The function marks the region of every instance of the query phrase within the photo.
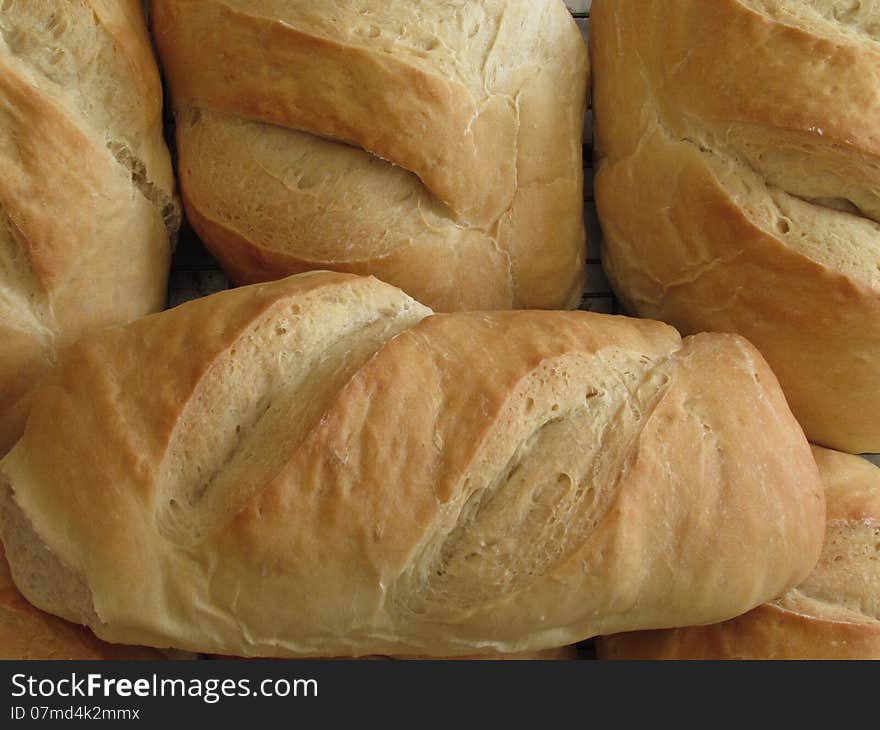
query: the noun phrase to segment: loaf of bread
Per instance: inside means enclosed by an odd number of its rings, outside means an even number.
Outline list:
[[[0,464],[4,540],[17,585],[34,605],[91,628],[105,640],[242,656],[453,656],[530,651],[572,644],[595,634],[727,620],[800,584],[818,560],[824,528],[824,496],[814,460],[769,368],[750,344],[734,335],[705,335],[683,340],[666,324],[577,312],[520,312],[435,315],[397,289],[372,278],[319,272],[217,294],[74,344],[38,392],[22,439]]]
[[[1,546],[0,549],[0,660],[90,660],[113,659],[159,659],[164,658],[159,652],[146,648],[119,646],[101,642],[88,630],[42,612],[30,605],[15,588]]]
[[[686,333],[708,330],[739,332],[757,346],[772,367],[810,440],[848,452],[880,452],[880,159],[877,26],[880,21],[880,4],[866,2],[775,0],[595,0],[591,17],[591,55],[595,77],[594,106],[598,164],[595,193],[605,241],[603,260],[614,288],[630,312],[667,321]]]
[[[127,321],[164,307],[170,244],[179,218],[168,151],[162,137],[162,93],[140,0],[57,2],[53,0],[7,0],[0,11],[0,455],[19,437],[34,384],[51,365],[58,350],[92,328]]]
[[[598,642],[599,657],[610,659],[750,659],[754,660],[825,659],[880,659],[880,561],[877,556],[880,543],[880,469],[861,458],[815,447],[814,452],[826,490],[828,517],[826,540],[819,564],[806,581],[780,599],[766,604],[740,617],[718,625],[626,634],[605,638]]]
[[[439,311],[524,308],[568,308],[576,306],[583,292],[584,260],[582,134],[588,79],[587,51],[581,35],[562,0],[358,0],[152,0],[151,16],[154,35],[175,104],[181,189],[189,220],[235,283],[255,283],[317,268],[378,275]]]

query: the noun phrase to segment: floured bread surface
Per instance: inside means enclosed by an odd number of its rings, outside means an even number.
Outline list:
[[[616,292],[631,312],[670,322],[684,332],[729,331],[743,334],[760,349],[777,374],[794,412],[812,441],[853,453],[880,452],[880,146],[878,134],[880,58],[880,3],[837,0],[686,0],[673,4],[655,0],[596,0],[591,12],[591,55],[596,74],[594,102],[598,158],[596,196],[605,242],[603,259]]]
[[[804,582],[780,598],[731,621],[712,626],[627,634],[604,638],[599,643],[600,657],[619,659],[880,659],[880,468],[858,457],[815,447],[813,451],[826,489],[827,523],[824,547],[818,565]]]
[[[465,656],[529,652],[574,644],[597,633],[726,620],[802,583],[818,557],[824,524],[824,501],[814,461],[770,370],[750,344],[732,335],[704,335],[683,341],[673,329],[659,323],[585,313],[535,312],[434,315],[397,289],[374,279],[322,271],[215,295],[77,343],[37,394],[24,438],[0,465],[6,488],[3,536],[18,586],[40,608],[89,625],[103,639],[241,656]]]
[[[188,216],[201,237],[237,283],[254,283],[308,270],[327,269],[378,275],[439,311],[575,307],[582,296],[584,263],[582,134],[588,79],[587,53],[580,33],[562,0],[380,0],[332,3],[325,0],[156,0],[151,4],[154,33],[175,103],[180,179]]]
[[[46,0],[4,0],[0,5],[0,453],[4,453],[20,435],[34,383],[52,366],[58,350],[89,330],[133,319],[164,307],[170,244],[180,219],[168,152],[162,137],[161,88],[140,4],[137,0],[57,2]]]

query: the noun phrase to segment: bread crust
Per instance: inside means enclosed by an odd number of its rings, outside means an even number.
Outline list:
[[[794,412],[812,441],[853,453],[880,451],[880,294],[877,179],[880,54],[867,34],[875,6],[841,9],[838,3],[761,0],[675,3],[596,0],[591,16],[591,56],[596,75],[594,99],[598,159],[596,197],[605,240],[604,262],[613,286],[629,312],[670,322],[685,333],[707,330],[742,333],[760,349],[777,374]]]
[[[582,297],[585,259],[581,141],[588,81],[588,56],[580,33],[561,0],[482,0],[478,3],[420,3],[409,0],[351,3],[310,0],[294,3],[244,0],[203,2],[154,0],[150,6],[154,34],[175,104],[180,177],[187,213],[198,233],[236,283],[255,283],[309,270],[328,269],[375,275],[400,287],[438,311],[520,308],[574,308]]]
[[[519,312],[437,315],[375,279],[323,272],[225,292],[76,343],[36,397],[24,438],[0,465],[7,489],[3,535],[18,586],[37,606],[90,626],[107,640],[245,656],[466,656],[493,652],[510,654],[568,645],[613,628],[645,628],[730,618],[801,582],[819,557],[825,504],[814,461],[770,370],[749,343],[732,335],[705,335],[682,341],[674,329],[658,323],[584,313]]]
[[[4,555],[0,547],[0,660],[90,660],[159,659],[163,658],[159,652],[148,648],[132,647],[108,644],[97,639],[89,630],[40,611],[29,604],[15,587]]]
[[[12,0],[4,4],[0,45],[0,241],[0,452],[4,454],[21,433],[32,387],[54,362],[58,350],[93,328],[124,322],[163,307],[171,245],[179,220],[169,156],[162,137],[161,88],[140,4],[137,0],[56,3],[45,0]]]
[[[828,533],[822,559],[807,581],[781,598],[725,623],[708,626],[626,634],[602,638],[597,641],[598,655],[603,659],[694,660],[855,660],[880,659],[880,618],[878,614],[880,575],[876,567],[876,546],[880,531],[880,469],[861,458],[813,447],[822,478],[826,486]]]

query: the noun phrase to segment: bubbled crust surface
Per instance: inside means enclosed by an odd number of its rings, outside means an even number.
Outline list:
[[[825,503],[814,461],[769,369],[749,343],[732,335],[704,335],[684,341],[666,324],[578,312],[433,315],[398,290],[372,279],[316,272],[213,296],[74,345],[37,398],[23,439],[0,466],[7,484],[4,537],[18,585],[36,605],[92,626],[102,638],[245,656],[467,655],[529,651],[571,644],[598,633],[722,620],[739,614],[802,582],[820,554]],[[34,571],[50,555],[56,566]]]
[[[611,659],[880,659],[880,469],[861,458],[815,447],[814,452],[826,490],[827,508],[827,534],[821,558],[808,579],[780,599],[764,605],[740,617],[718,625],[626,634],[601,639],[598,643],[600,657]]]
[[[163,307],[171,243],[179,218],[168,151],[162,139],[161,89],[140,2],[6,0],[0,7],[0,453],[4,453],[21,433],[31,388],[55,360],[57,350],[91,329],[132,319]]]
[[[591,55],[596,74],[594,97],[598,156],[596,195],[605,241],[604,262],[615,290],[631,312],[669,322],[685,332],[709,330],[740,332],[755,344],[773,367],[800,422],[813,442],[851,452],[880,452],[880,196],[880,115],[880,47],[875,29],[880,18],[880,3],[819,0],[682,0],[671,5],[657,0],[596,0],[591,13]]]
[[[317,268],[378,275],[438,310],[575,307],[582,296],[584,263],[583,196],[581,136],[588,81],[587,51],[576,25],[561,0],[495,0],[440,2],[429,0],[206,0],[154,0],[151,5],[153,31],[175,102],[180,181],[189,219],[235,282],[254,283]]]

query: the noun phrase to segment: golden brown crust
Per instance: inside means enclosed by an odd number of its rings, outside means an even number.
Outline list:
[[[381,276],[438,310],[575,307],[583,290],[584,247],[581,136],[588,81],[587,54],[580,34],[561,0],[490,0],[458,5],[370,1],[357,6],[324,0],[289,4],[248,0],[195,2],[155,0],[151,8],[155,36],[175,102],[181,185],[187,210],[196,230],[237,283],[254,283],[308,270],[329,269]]]
[[[29,391],[55,360],[56,351],[89,330],[133,319],[164,306],[170,242],[179,219],[168,152],[163,143],[161,121],[161,88],[140,5],[136,0],[112,3],[100,1],[57,4],[46,0],[12,0],[4,4],[0,45],[0,213],[0,454],[12,445],[23,427]]]
[[[216,295],[77,343],[37,396],[24,437],[0,468],[11,489],[5,498],[4,537],[17,583],[32,602],[90,626],[106,639],[241,655],[312,656],[508,654],[570,644],[613,627],[644,628],[727,619],[803,581],[819,554],[825,506],[814,461],[769,368],[746,341],[730,335],[705,335],[685,340],[664,324],[583,313],[520,312],[432,315],[399,291],[373,279],[316,273]]]
[[[706,330],[739,332],[755,344],[773,367],[798,418],[813,441],[853,453],[880,451],[880,282],[877,239],[880,199],[877,195],[878,101],[874,81],[880,73],[880,55],[863,30],[819,11],[836,3],[763,0],[676,3],[597,0],[591,14],[591,55],[596,74],[595,99],[598,164],[596,195],[606,243],[604,260],[613,285],[629,311],[670,322],[686,333]]]
[[[814,447],[814,453],[825,485],[828,510],[828,531],[822,557],[809,579],[781,599],[764,605],[738,618],[716,625],[624,634],[602,638],[596,642],[599,656],[606,659],[719,660],[880,659],[880,618],[878,614],[880,577],[877,567],[877,541],[880,536],[880,469],[861,458]]]

